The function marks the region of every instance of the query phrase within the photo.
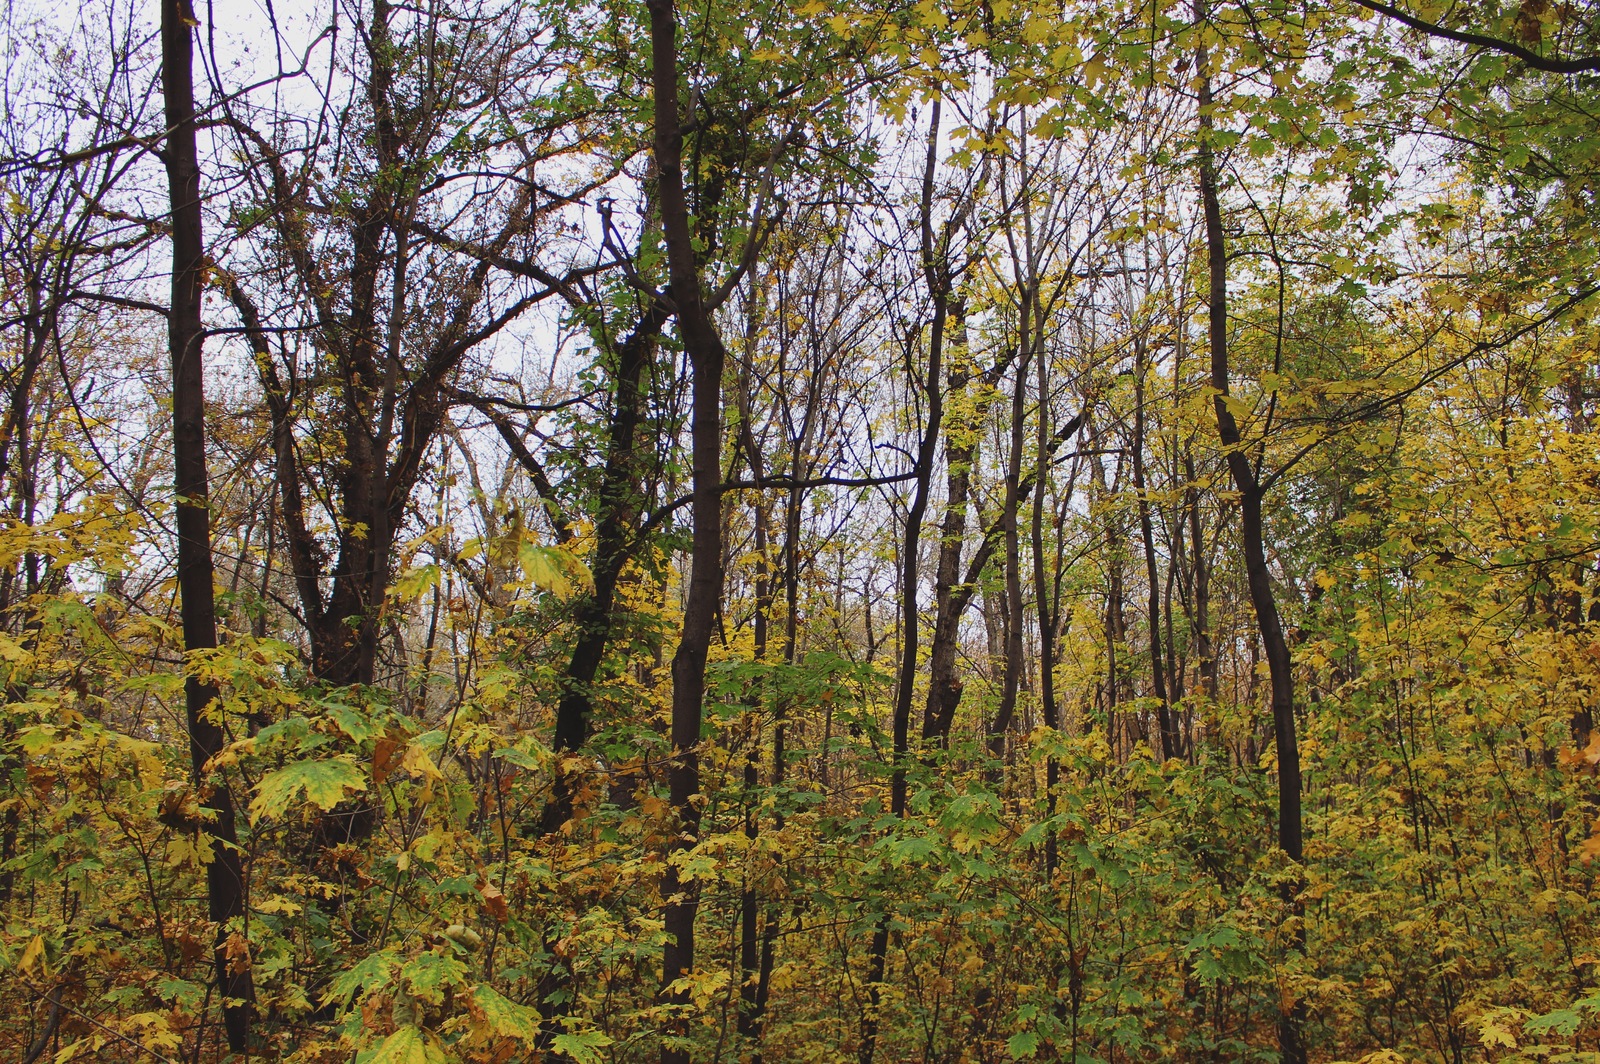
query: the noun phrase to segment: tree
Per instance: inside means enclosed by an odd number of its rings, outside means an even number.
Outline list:
[[[535,47],[540,29],[512,9],[484,8],[458,12],[442,3],[413,11],[375,0],[348,62],[357,79],[356,105],[346,108],[327,97],[309,128],[291,111],[227,112],[254,206],[236,216],[234,240],[255,256],[231,263],[233,298],[256,345],[256,366],[272,422],[281,518],[314,673],[331,685],[373,684],[379,675],[385,599],[412,495],[472,354],[532,307],[553,297],[586,304],[575,287],[595,266],[545,267],[547,219],[583,188],[546,188],[540,176],[585,136],[582,118],[495,135],[490,116],[527,107],[527,118],[562,102],[504,95],[505,87],[536,86],[553,59]],[[474,184],[488,208],[462,216],[455,197]],[[297,141],[300,130],[327,125],[336,133]],[[348,144],[354,153],[334,164],[324,157]]]
[[[216,686],[204,679],[200,655],[217,647],[206,452],[202,306],[205,269],[201,185],[196,147],[191,28],[199,23],[185,0],[165,0],[161,8],[162,76],[167,134],[163,155],[168,178],[172,242],[171,299],[167,314],[172,387],[175,518],[178,541],[178,580],[185,651],[190,655],[184,686],[193,784],[207,803],[206,817],[194,829],[211,839],[206,879],[209,914],[216,926],[213,952],[229,1047],[234,1052],[248,1052],[254,993],[246,938],[233,924],[245,916],[245,884],[231,793],[226,784],[210,784],[210,765],[223,750],[226,738]]]

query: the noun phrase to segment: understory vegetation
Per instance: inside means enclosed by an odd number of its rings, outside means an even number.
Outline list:
[[[690,1062],[1600,1061],[1600,423],[1600,21],[1589,3],[1320,0],[976,2],[357,0],[257,8],[103,0],[53,7],[20,1],[6,8],[0,228],[0,1052],[4,1060],[404,1064]]]

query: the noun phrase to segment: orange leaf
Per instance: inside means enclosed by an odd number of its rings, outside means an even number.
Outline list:
[[[396,738],[391,735],[384,735],[377,739],[374,749],[373,762],[373,781],[375,786],[381,785],[398,760],[397,753],[401,751],[403,746],[402,740]]]

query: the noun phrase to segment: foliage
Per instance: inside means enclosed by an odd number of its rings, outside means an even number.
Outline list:
[[[251,973],[252,1058],[307,1064],[695,1061],[1293,1060],[1291,1027],[1317,1062],[1600,1060],[1595,860],[1600,856],[1600,335],[1594,324],[1594,71],[1547,69],[1593,46],[1591,11],[1528,1],[1382,17],[1371,4],[671,4],[682,76],[683,178],[706,303],[725,349],[719,598],[697,735],[681,736],[678,650],[691,577],[692,362],[663,254],[651,12],[642,4],[501,3],[337,6],[262,30],[288,57],[273,71],[220,10],[203,93],[208,234],[207,435],[220,646],[188,651],[175,579],[170,414],[151,277],[171,226],[142,196],[167,125],[140,105],[156,64],[144,12],[104,0],[68,28],[14,16],[8,55],[38,77],[1,119],[0,279],[0,1056],[37,1060],[224,1061],[217,963]],[[1304,862],[1277,845],[1283,796],[1254,548],[1291,648]],[[245,916],[212,917],[221,794],[232,797]],[[669,911],[696,903],[694,964],[662,987]],[[221,752],[191,754],[185,685],[210,690]],[[1237,462],[1262,486],[1264,543],[1247,543]],[[1213,277],[1200,174],[1215,181],[1225,276]],[[909,692],[898,686],[907,622],[919,626]],[[1218,282],[1228,295],[1221,334],[1207,327]]]

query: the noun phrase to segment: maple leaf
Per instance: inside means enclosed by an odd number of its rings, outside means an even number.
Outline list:
[[[304,759],[268,774],[258,783],[256,798],[250,803],[249,812],[252,824],[264,817],[280,818],[302,793],[305,799],[325,811],[330,810],[345,798],[346,793],[366,790],[366,779],[354,764],[341,758],[321,760]]]
[[[540,1017],[534,1009],[521,1005],[506,998],[488,986],[480,984],[472,992],[472,1003],[482,1015],[484,1024],[497,1036],[517,1038],[531,1044],[538,1038],[540,1031]]]
[[[552,1049],[559,1054],[564,1054],[578,1064],[603,1064],[606,1058],[599,1050],[612,1043],[612,1039],[597,1030],[575,1034],[559,1034],[552,1039]]]
[[[410,1024],[401,1027],[385,1039],[365,1064],[443,1064],[449,1059],[434,1037],[416,1026]]]
[[[508,906],[503,892],[493,883],[486,882],[478,888],[483,900],[483,910],[498,923],[505,923],[509,916]]]
[[[443,1002],[445,989],[460,985],[468,972],[466,966],[451,953],[425,952],[405,964],[400,974],[413,996],[420,1000],[436,1005]]]
[[[381,785],[393,769],[397,759],[396,755],[402,748],[403,740],[392,735],[385,735],[377,739],[374,747],[373,762],[373,780],[375,785]]]

